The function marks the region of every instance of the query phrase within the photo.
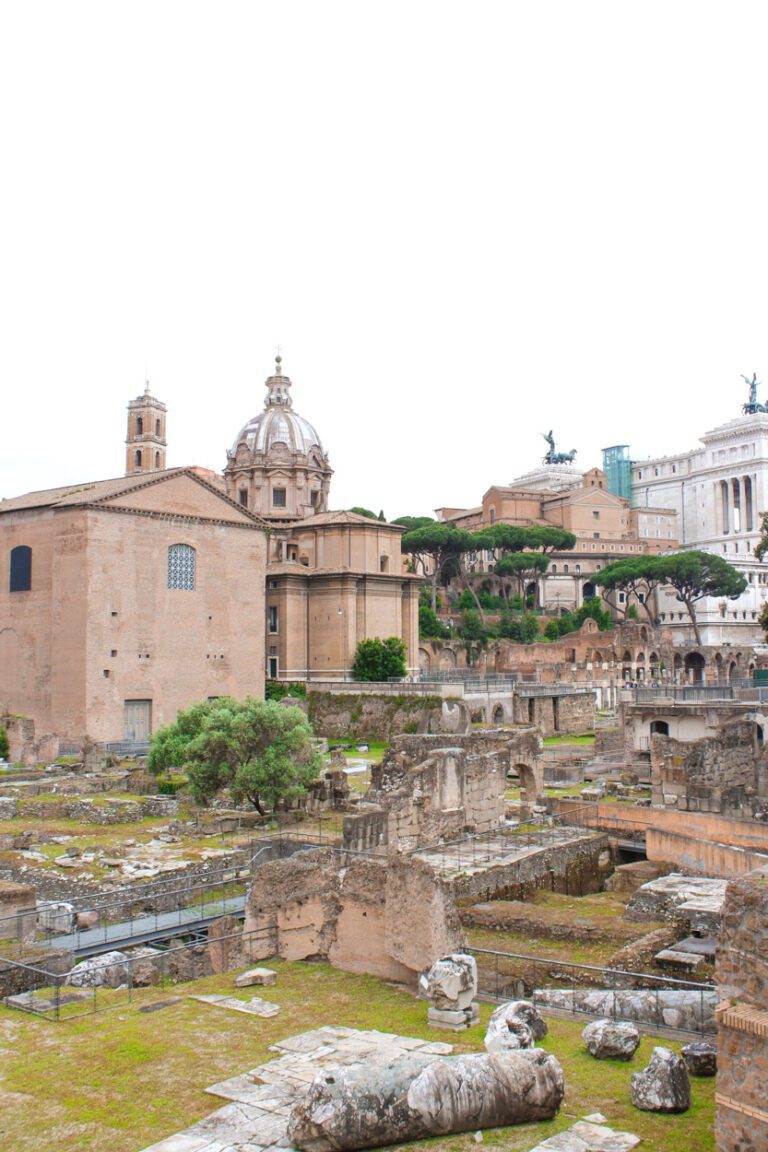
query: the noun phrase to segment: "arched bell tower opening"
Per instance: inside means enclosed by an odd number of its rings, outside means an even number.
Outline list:
[[[129,403],[128,408],[126,444],[126,475],[141,474],[166,469],[166,405],[151,395],[147,379],[144,393]]]

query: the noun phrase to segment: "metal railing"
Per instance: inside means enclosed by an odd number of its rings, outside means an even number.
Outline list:
[[[716,987],[709,983],[576,963],[557,959],[469,946],[468,951],[476,958],[478,969],[478,993],[481,998],[495,1002],[521,998],[531,999],[538,1007],[593,1018],[607,1017],[626,1020],[665,1031],[704,1034],[715,1031],[714,1012],[718,997]],[[685,1008],[691,1028],[670,1029],[667,1023],[669,1010],[676,998]],[[651,993],[641,998],[636,997],[639,992]],[[557,997],[551,996],[552,991],[560,993]]]
[[[655,705],[666,701],[680,703],[707,703],[720,700],[725,701],[734,700],[735,694],[732,685],[701,685],[679,686],[668,685],[655,687],[637,687],[625,690],[631,693],[633,702],[639,704],[647,703]]]

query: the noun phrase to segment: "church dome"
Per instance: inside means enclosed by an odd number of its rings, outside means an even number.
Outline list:
[[[291,452],[309,456],[314,448],[321,456],[325,455],[320,438],[313,425],[293,410],[290,392],[291,380],[282,374],[280,355],[276,359],[276,374],[266,379],[267,393],[264,410],[246,423],[239,432],[231,450],[231,456],[235,456],[240,444],[245,443],[250,452],[268,454],[274,445],[283,444]]]

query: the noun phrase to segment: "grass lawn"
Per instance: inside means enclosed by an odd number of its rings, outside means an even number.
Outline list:
[[[595,736],[594,732],[580,734],[560,734],[544,738],[544,746],[573,745],[593,745],[595,741]]]
[[[225,1011],[189,1000],[188,993],[232,991],[232,973],[142,994],[132,1005],[56,1025],[0,1008],[0,1146],[16,1152],[57,1152],[64,1147],[89,1152],[134,1152],[196,1121],[226,1102],[205,1094],[205,1087],[226,1077],[238,1074],[271,1057],[269,1043],[321,1024],[340,1024],[456,1042],[458,1050],[481,1050],[483,1031],[492,1007],[481,1005],[481,1025],[458,1037],[427,1028],[425,1003],[372,977],[345,974],[322,964],[274,962],[279,982],[264,995],[281,1006],[280,1016],[266,1020]],[[543,1045],[558,1055],[565,1072],[568,1095],[555,1121],[485,1132],[484,1144],[514,1152],[526,1152],[540,1139],[563,1129],[588,1112],[601,1111],[612,1126],[639,1134],[649,1152],[710,1152],[713,1148],[714,1080],[693,1080],[693,1108],[683,1116],[659,1116],[634,1110],[629,1099],[630,1073],[647,1063],[654,1041],[646,1036],[630,1064],[592,1060],[581,1046],[582,1023],[553,1019]],[[425,1142],[433,1152],[470,1152],[474,1144],[472,1133]],[[167,999],[183,995],[182,1001],[148,1015],[138,1011],[138,1005]]]

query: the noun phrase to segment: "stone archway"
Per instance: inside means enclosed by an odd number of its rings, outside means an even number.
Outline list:
[[[582,601],[595,598],[597,594],[595,584],[591,581],[586,581],[582,587]]]
[[[495,727],[506,722],[507,718],[503,705],[497,704],[492,709],[491,722]]]
[[[644,680],[646,675],[645,658],[645,653],[642,650],[635,655],[636,676],[637,680]]]
[[[535,803],[543,790],[543,771],[537,772],[535,768],[528,764],[518,763],[512,768],[519,778],[521,791],[521,800],[526,803]]]
[[[728,667],[728,680],[730,684],[737,678],[738,672],[738,666],[736,661],[732,660]]]
[[[650,653],[648,660],[649,666],[649,674],[652,679],[658,679],[660,671],[659,664],[659,656],[657,652],[654,651]]]
[[[704,681],[704,676],[705,660],[701,653],[694,651],[686,654],[684,662],[685,678],[691,684],[702,684]]]
[[[723,663],[723,658],[721,652],[716,652],[714,660],[716,679],[718,683],[722,683],[724,678]]]
[[[431,665],[431,657],[428,651],[423,648],[419,648],[418,652],[419,662],[419,666],[421,673],[425,673],[429,672]]]
[[[629,650],[625,650],[621,658],[622,670],[622,678],[629,681],[632,677],[632,655]]]
[[[448,648],[442,648],[439,654],[438,661],[440,670],[446,671],[455,669],[457,664],[456,655],[452,649]]]

